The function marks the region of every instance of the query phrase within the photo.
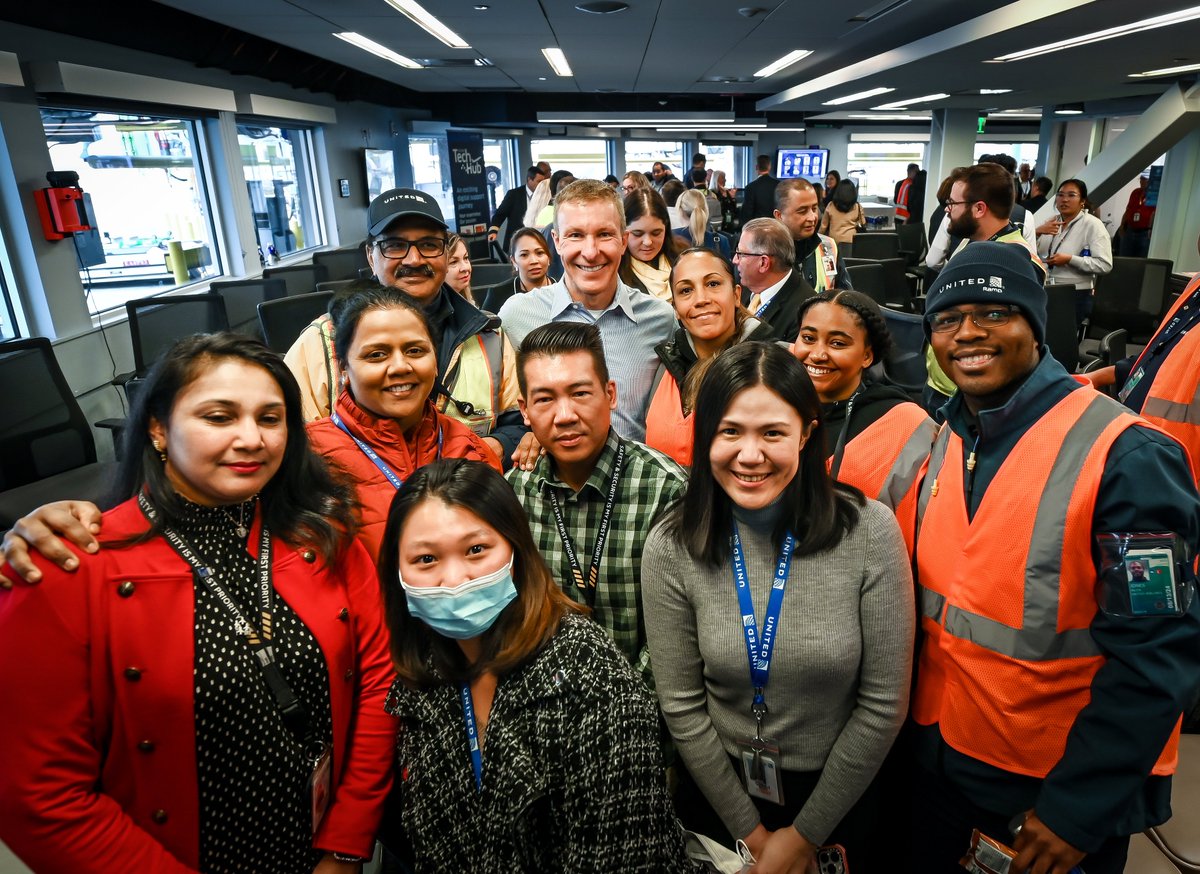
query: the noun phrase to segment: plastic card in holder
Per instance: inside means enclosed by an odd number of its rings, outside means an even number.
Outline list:
[[[1180,616],[1190,607],[1194,587],[1188,551],[1182,540],[1172,533],[1107,532],[1098,534],[1096,539],[1101,558],[1101,571],[1097,594],[1100,607],[1108,615],[1130,618]]]

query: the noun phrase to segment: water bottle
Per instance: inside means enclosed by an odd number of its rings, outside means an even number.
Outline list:
[[[1080,253],[1080,257],[1090,257],[1091,255],[1089,247],[1085,246]]]

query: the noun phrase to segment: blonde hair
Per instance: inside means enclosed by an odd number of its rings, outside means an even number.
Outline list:
[[[543,179],[536,187],[529,201],[525,215],[524,227],[535,227],[536,218],[540,213],[551,201],[550,183],[548,179]]]
[[[631,179],[636,188],[651,190],[651,185],[649,180],[644,173],[637,171],[628,171],[622,178],[622,182],[626,179]]]
[[[684,193],[677,202],[677,206],[687,223],[693,246],[703,246],[709,217],[709,212],[705,196],[699,190],[693,189]]]
[[[555,198],[556,207],[554,224],[556,232],[562,230],[559,226],[559,218],[562,205],[570,203],[607,203],[611,205],[619,224],[619,231],[623,234],[625,230],[625,213],[620,196],[611,186],[601,180],[581,179],[560,188]]]

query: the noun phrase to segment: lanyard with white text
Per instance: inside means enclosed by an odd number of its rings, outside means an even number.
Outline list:
[[[261,668],[265,679],[287,726],[300,735],[307,733],[308,721],[306,709],[288,685],[275,659],[272,638],[273,589],[271,571],[271,544],[269,531],[265,523],[261,526],[257,573],[260,595],[261,627],[246,619],[240,607],[219,583],[216,572],[205,559],[196,552],[176,530],[164,526],[161,533],[179,556],[191,566],[196,575],[233,617],[236,632],[242,634]],[[139,506],[145,516],[153,523],[157,520],[158,513],[145,494],[138,495]]]
[[[395,488],[399,490],[403,485],[403,481],[375,451],[371,446],[351,432],[336,412],[331,415],[332,422],[353,440],[364,454],[368,457]],[[441,459],[443,448],[444,435],[440,425],[438,429],[436,459]]]
[[[779,630],[781,606],[796,540],[790,531],[787,535],[776,565],[775,575],[766,610],[761,638],[758,631],[745,561],[737,525],[734,521],[732,541],[733,574],[739,602],[754,693],[752,711],[758,724],[758,736],[761,736],[761,722],[767,711],[764,694],[769,678],[773,644]]]
[[[764,313],[773,301],[774,297],[762,303],[754,314],[755,318],[761,318]]]
[[[566,526],[564,515],[557,496],[553,487],[547,486],[547,495],[552,507],[559,535],[572,570],[572,574],[577,588],[581,589],[589,606],[594,604],[595,592],[598,581],[600,563],[610,526],[619,482],[625,458],[626,450],[624,441],[619,441],[615,457],[606,500],[592,553],[588,574],[585,578],[575,547]]]
[[[482,791],[482,759],[477,727],[469,685],[463,682],[460,686],[460,691],[469,748],[477,791]]]

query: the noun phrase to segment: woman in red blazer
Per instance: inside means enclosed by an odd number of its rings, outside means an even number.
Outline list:
[[[127,500],[103,516],[104,549],[78,555],[79,568],[73,575],[50,567],[39,584],[0,593],[0,699],[8,703],[0,734],[0,839],[37,872],[356,872],[369,854],[390,782],[396,723],[382,709],[392,673],[372,562],[355,538],[350,487],[336,482],[307,446],[296,382],[281,360],[256,341],[230,334],[191,337],[173,347],[151,373],[130,420],[117,492]]]
[[[363,290],[346,299],[334,312],[335,351],[343,383],[332,416],[308,423],[309,440],[314,450],[354,481],[361,510],[360,538],[372,556],[377,556],[388,511],[397,488],[418,468],[438,458],[462,458],[486,462],[500,472],[500,462],[483,441],[468,426],[437,411],[432,399],[437,377],[436,343],[425,313],[412,297],[388,286]]]

